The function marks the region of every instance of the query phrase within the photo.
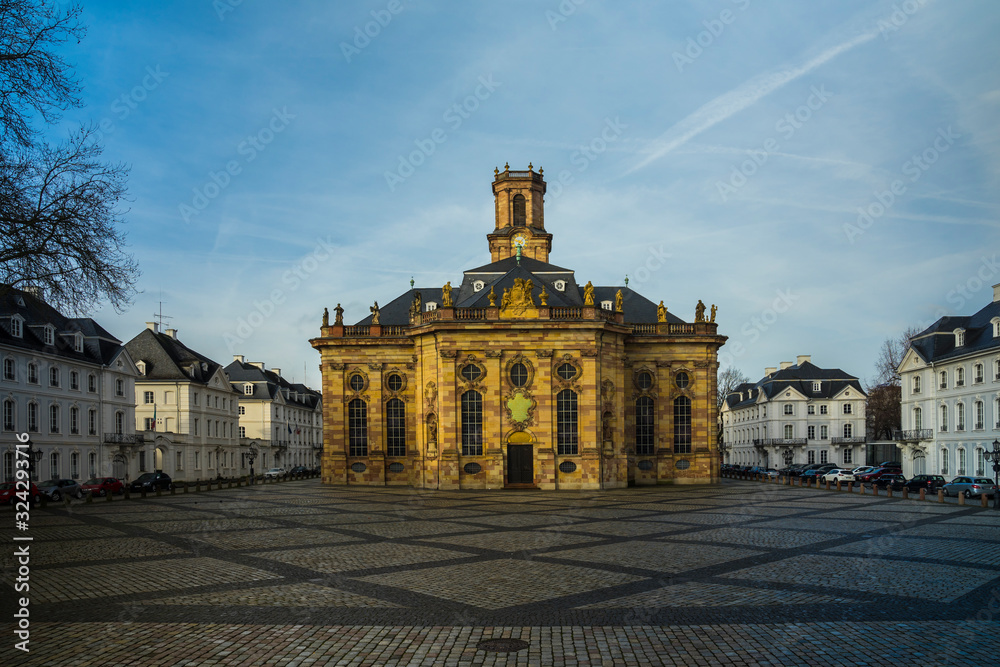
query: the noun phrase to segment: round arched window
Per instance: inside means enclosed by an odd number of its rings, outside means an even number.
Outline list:
[[[528,372],[526,366],[522,363],[519,362],[512,365],[510,369],[510,379],[512,384],[516,387],[524,387],[528,381]]]
[[[402,388],[403,384],[402,379],[400,375],[394,373],[389,376],[387,380],[387,384],[388,388],[392,391],[398,391]]]
[[[649,389],[653,384],[653,378],[652,374],[646,371],[641,371],[636,377],[637,386],[641,389]]]
[[[557,372],[558,376],[562,379],[567,381],[573,379],[577,373],[577,369],[573,365],[568,363],[564,363],[558,367]]]
[[[360,391],[365,387],[365,382],[363,376],[359,374],[352,374],[349,379],[349,384],[350,388],[354,391]]]
[[[468,364],[461,369],[461,377],[468,381],[474,381],[481,377],[482,373],[480,368],[473,364]]]
[[[689,386],[690,381],[688,376],[685,372],[681,372],[676,375],[675,379],[675,383],[677,387],[683,389]]]

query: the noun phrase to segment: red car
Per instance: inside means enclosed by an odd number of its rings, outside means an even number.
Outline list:
[[[103,497],[110,493],[114,495],[123,493],[124,484],[121,480],[111,477],[93,478],[84,483],[81,488],[84,493],[90,492],[92,495]]]
[[[7,504],[12,504],[21,501],[21,497],[17,495],[18,490],[16,482],[4,482],[0,484],[0,503]],[[30,485],[30,493],[28,499],[33,503],[38,503],[41,497],[41,493],[36,485],[32,482]]]

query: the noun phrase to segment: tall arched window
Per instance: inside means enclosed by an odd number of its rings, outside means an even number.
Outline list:
[[[922,430],[922,409],[918,407],[913,410],[913,425],[915,430]]]
[[[8,431],[12,431],[16,430],[15,409],[15,404],[13,400],[5,399],[3,403],[3,430]]]
[[[518,194],[513,197],[513,226],[522,227],[526,225],[526,201],[523,195]]]
[[[943,432],[948,431],[948,408],[944,405],[940,405],[940,419],[939,430]]]
[[[368,456],[367,430],[367,407],[364,401],[360,399],[353,399],[348,406],[349,450],[349,456]]]
[[[59,454],[58,452],[52,452],[50,455],[49,465],[50,469],[50,475],[49,475],[51,479],[57,479],[60,477]]]
[[[575,392],[569,389],[565,389],[557,394],[556,406],[557,428],[557,455],[574,455],[578,453],[578,421],[577,396]]]
[[[655,435],[654,406],[652,398],[645,396],[637,398],[635,405],[635,442],[637,455],[650,455],[655,453]]]
[[[395,398],[386,402],[386,443],[388,456],[406,456],[406,442],[405,405],[402,400]]]
[[[683,395],[674,400],[674,453],[691,453],[691,448],[692,427],[691,420],[691,400]]]
[[[965,404],[961,402],[956,405],[956,431],[965,431]]]
[[[30,402],[27,407],[28,424],[27,424],[29,432],[39,432],[38,419],[38,403]]]
[[[3,481],[14,481],[14,453],[10,451],[4,453],[3,466]]]
[[[60,433],[60,409],[58,404],[54,404],[50,406],[49,414],[50,420],[50,433]]]
[[[482,455],[482,395],[473,389],[464,393],[461,398],[462,426],[462,455]]]

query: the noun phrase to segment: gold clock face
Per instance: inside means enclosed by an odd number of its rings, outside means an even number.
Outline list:
[[[513,243],[515,247],[522,247],[522,248],[526,245],[527,239],[524,235],[518,234],[513,238]]]

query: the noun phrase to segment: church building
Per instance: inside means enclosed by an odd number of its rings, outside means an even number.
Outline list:
[[[465,271],[460,284],[413,288],[379,306],[354,325],[346,326],[338,303],[333,323],[325,312],[320,336],[309,341],[321,356],[324,433],[322,476],[324,483],[445,489],[604,489],[638,485],[717,482],[719,466],[717,435],[717,354],[727,337],[718,335],[715,314],[699,301],[692,324],[625,286],[594,286],[589,280],[580,285],[573,270],[548,263],[554,236],[545,228],[543,169],[495,171],[492,188],[495,199],[495,226],[487,235],[490,263]]]

